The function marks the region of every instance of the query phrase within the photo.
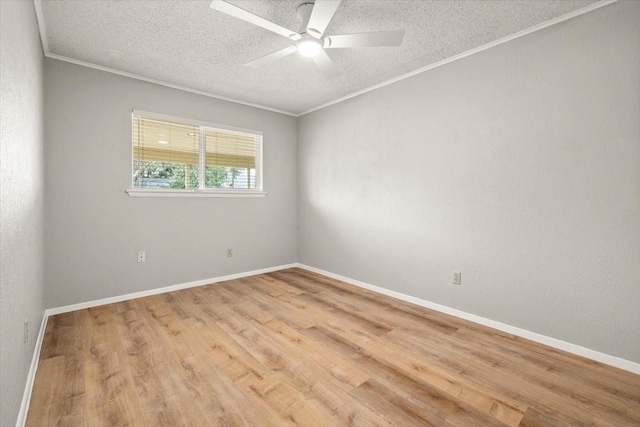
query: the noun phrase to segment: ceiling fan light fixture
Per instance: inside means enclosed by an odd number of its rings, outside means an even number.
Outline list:
[[[302,56],[309,57],[313,57],[320,53],[322,49],[322,45],[317,39],[309,38],[305,38],[297,42],[297,47],[298,51]]]

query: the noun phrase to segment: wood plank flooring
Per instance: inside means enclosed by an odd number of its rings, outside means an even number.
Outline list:
[[[416,426],[640,426],[640,380],[639,376],[460,319],[364,290],[305,270],[291,269],[272,273],[72,312],[51,317],[47,324],[27,422],[29,426]]]

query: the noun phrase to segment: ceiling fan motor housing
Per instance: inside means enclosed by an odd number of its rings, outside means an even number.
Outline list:
[[[315,38],[319,39],[321,35],[320,31],[312,28],[307,28],[308,23],[314,6],[314,2],[304,2],[299,5],[296,10],[297,15],[301,22],[301,25],[299,29],[300,34],[307,33]]]
[[[315,4],[314,2],[303,2],[296,8],[297,15],[301,22],[299,33],[303,35],[302,39],[297,40],[296,44],[301,55],[309,57],[315,56],[319,50],[330,45],[330,41],[327,37],[323,39],[320,31],[313,28],[308,28],[308,24]]]

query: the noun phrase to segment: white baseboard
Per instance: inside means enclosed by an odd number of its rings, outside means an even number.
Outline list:
[[[49,316],[113,303],[154,295],[205,285],[257,275],[294,267],[298,264],[288,264],[229,275],[195,281],[142,291],[75,304],[54,308],[48,309],[44,312]]]
[[[47,322],[50,316],[73,311],[127,300],[210,284],[296,267],[320,274],[366,289],[404,301],[448,314],[515,335],[571,353],[581,356],[640,375],[640,364],[573,344],[530,331],[515,327],[435,303],[356,280],[303,264],[297,263],[284,265],[180,284],[75,304],[45,310],[37,339],[18,417],[16,427],[24,427],[27,416],[41,349]]]
[[[178,290],[201,286],[276,271],[289,268],[296,267],[297,263],[278,266],[229,275],[179,284],[143,291],[111,297],[75,304],[55,308],[45,309],[41,326],[36,343],[21,405],[16,424],[16,427],[24,427],[26,420],[29,408],[32,390],[38,365],[39,358],[47,322],[49,317],[54,315],[107,304],[124,301],[147,296],[160,294]]]
[[[297,267],[326,276],[363,288],[404,301],[451,315],[502,331],[514,335],[593,360],[640,375],[640,364],[624,359],[550,337],[472,314],[446,306],[401,293],[390,290],[329,272],[321,269],[298,263]]]
[[[25,425],[27,416],[36,373],[39,361],[40,352],[46,327],[48,316],[45,311],[41,324],[40,329],[37,337],[30,367],[28,374],[22,401],[18,415],[16,427],[22,427]]]

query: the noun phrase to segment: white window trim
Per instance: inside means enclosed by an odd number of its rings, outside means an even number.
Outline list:
[[[260,136],[260,149],[256,151],[256,164],[260,167],[256,169],[256,187],[263,190],[213,189],[151,189],[133,188],[133,179],[130,188],[124,191],[131,197],[263,197],[267,194],[263,189],[264,182],[263,181],[263,132],[251,129],[241,128],[209,122],[162,114],[132,109],[132,115],[138,115],[158,120],[171,121],[209,128],[224,130],[233,132],[249,136]],[[205,145],[200,142],[200,154],[199,159],[201,168],[205,160],[203,153],[206,149]],[[131,160],[130,170],[133,170],[133,156]],[[204,181],[204,176],[200,176],[200,181]],[[204,187],[203,182],[199,182],[199,186]]]
[[[131,197],[264,197],[267,193],[263,191],[256,191],[250,190],[238,191],[237,189],[221,190],[198,190],[162,189],[128,189],[124,191]]]

